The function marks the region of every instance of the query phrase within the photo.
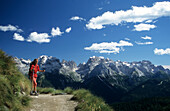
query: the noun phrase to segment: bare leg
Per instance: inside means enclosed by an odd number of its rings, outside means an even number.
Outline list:
[[[36,91],[37,81],[36,83],[36,78],[34,76],[33,80],[34,86],[34,91]]]

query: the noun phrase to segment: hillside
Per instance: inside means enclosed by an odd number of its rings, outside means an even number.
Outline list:
[[[23,108],[29,104],[29,100],[30,100],[28,96],[30,89],[30,81],[19,71],[15,65],[15,63],[12,58],[12,57],[7,55],[6,53],[1,50],[0,51],[0,110],[3,111],[13,110],[14,111],[22,110]]]

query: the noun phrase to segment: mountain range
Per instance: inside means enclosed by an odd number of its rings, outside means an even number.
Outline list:
[[[78,65],[73,61],[69,61],[63,60],[61,61],[55,57],[43,55],[38,58],[39,62],[40,69],[45,69],[47,72],[39,74],[38,79],[39,86],[44,87],[53,87],[57,88],[62,89],[66,87],[80,88],[84,88],[88,89],[93,93],[105,99],[109,103],[120,101],[124,101],[135,100],[147,97],[164,96],[169,96],[170,90],[167,90],[167,86],[169,82],[170,73],[170,69],[166,69],[160,65],[158,66],[151,63],[150,61],[146,60],[131,62],[114,61],[108,58],[100,57],[95,57],[97,56],[90,57],[86,63],[81,63]],[[31,62],[31,60],[20,59],[14,56],[14,59],[19,70],[24,74],[28,74],[29,65]],[[152,94],[150,89],[157,89],[157,93],[155,92]],[[161,93],[162,91],[166,91],[166,93]],[[138,93],[143,92],[142,95]]]

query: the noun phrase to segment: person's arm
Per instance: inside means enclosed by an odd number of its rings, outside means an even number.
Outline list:
[[[38,71],[41,72],[45,72],[45,70],[40,70],[38,65]]]
[[[39,70],[39,72],[45,72],[45,70]]]

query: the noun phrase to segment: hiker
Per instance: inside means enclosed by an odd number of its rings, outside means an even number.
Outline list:
[[[38,94],[36,90],[37,82],[36,83],[37,75],[37,71],[41,72],[45,72],[45,70],[40,70],[39,67],[38,63],[38,59],[34,59],[34,61],[30,64],[29,75],[30,79],[31,79],[33,84],[32,85],[32,90],[30,94],[33,95],[34,92],[37,96],[37,94]],[[34,88],[34,91],[33,90]]]

